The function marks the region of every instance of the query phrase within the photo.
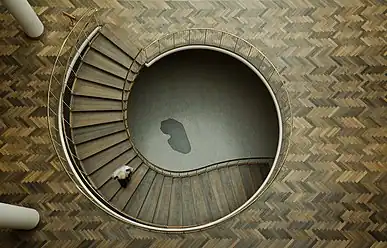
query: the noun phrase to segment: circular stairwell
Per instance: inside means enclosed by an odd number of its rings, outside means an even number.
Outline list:
[[[75,57],[62,91],[58,122],[62,122],[63,126],[57,130],[69,164],[79,187],[88,197],[106,212],[124,221],[150,230],[179,232],[199,230],[221,222],[233,216],[249,206],[270,184],[278,172],[286,154],[288,137],[291,130],[291,117],[287,94],[283,87],[279,76],[270,62],[251,44],[233,35],[215,30],[199,29],[181,31],[161,38],[143,49],[139,49],[127,39],[128,35],[115,27],[104,25],[96,28],[91,32],[82,50]],[[275,149],[270,159],[258,157],[229,158],[225,161],[217,161],[189,170],[171,170],[152,162],[138,149],[132,139],[129,127],[131,122],[127,112],[131,91],[138,75],[145,66],[151,66],[156,61],[169,54],[192,47],[216,50],[237,58],[257,74],[257,83],[264,83],[273,101],[278,123],[278,135]],[[117,182],[111,179],[112,172],[124,163],[136,169],[127,188],[121,188]]]

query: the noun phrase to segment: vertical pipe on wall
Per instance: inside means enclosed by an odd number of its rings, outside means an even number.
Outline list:
[[[0,228],[9,228],[16,229],[29,230],[35,228],[39,222],[40,218],[39,213],[34,209],[23,207],[2,203],[0,203]]]
[[[2,0],[3,4],[17,21],[20,25],[25,33],[32,38],[36,38],[40,36],[44,32],[44,27],[42,23],[30,5],[27,0]]]

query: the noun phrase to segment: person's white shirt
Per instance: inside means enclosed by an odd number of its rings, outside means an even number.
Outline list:
[[[135,170],[131,167],[126,165],[124,165],[118,168],[113,172],[112,177],[114,179],[125,179]]]

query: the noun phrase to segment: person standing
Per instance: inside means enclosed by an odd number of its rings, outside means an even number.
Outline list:
[[[126,165],[123,165],[115,170],[112,175],[112,178],[116,180],[120,183],[121,187],[126,188],[133,172],[135,170],[131,167]]]

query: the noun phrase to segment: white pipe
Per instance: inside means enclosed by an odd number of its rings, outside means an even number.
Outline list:
[[[9,228],[16,229],[29,230],[35,228],[39,222],[40,216],[38,212],[34,209],[23,207],[2,203],[0,203],[0,228]]]
[[[36,38],[40,36],[44,32],[44,27],[42,23],[30,5],[27,0],[2,0],[4,5],[12,15],[18,22],[22,28],[25,33],[32,38]]]

